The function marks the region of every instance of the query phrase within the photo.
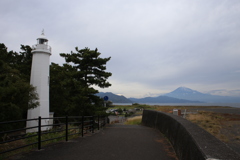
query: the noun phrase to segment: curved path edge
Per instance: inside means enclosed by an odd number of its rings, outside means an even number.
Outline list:
[[[240,156],[225,144],[198,126],[185,119],[181,117],[170,114],[157,111],[148,110],[144,110],[143,114],[142,123],[143,125],[157,129],[167,137],[171,143],[177,155],[180,160],[211,160],[217,159],[218,160],[239,160]]]

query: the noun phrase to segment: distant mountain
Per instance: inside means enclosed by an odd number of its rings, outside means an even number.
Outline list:
[[[224,96],[239,97],[240,97],[240,89],[232,90],[223,89],[219,89],[217,90],[211,90],[206,93],[208,94],[215,95]]]
[[[108,96],[110,101],[114,103],[200,103],[204,102],[209,103],[240,103],[240,97],[220,96],[208,94],[201,93],[201,92],[184,87],[180,87],[175,90],[167,94],[156,97],[135,98],[125,98],[127,97],[117,95],[110,92],[105,92],[107,93],[101,92],[97,94],[100,97]]]
[[[114,94],[110,92],[105,92],[107,93],[101,92],[95,95],[97,95],[98,96],[104,98],[102,97],[108,96],[109,100],[110,101],[114,103],[132,103],[132,101],[123,96],[121,96]]]
[[[184,99],[194,101],[200,101],[210,103],[240,103],[240,97],[221,96],[206,94],[184,87],[180,87],[175,90],[169,93],[165,94],[165,96],[167,96],[175,98]]]
[[[193,101],[182,99],[175,98],[166,96],[159,96],[157,97],[152,97],[138,98],[140,99],[134,98],[130,98],[128,99],[135,103],[202,103],[199,101]]]

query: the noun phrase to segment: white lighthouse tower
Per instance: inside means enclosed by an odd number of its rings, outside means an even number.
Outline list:
[[[44,30],[43,30],[41,35],[37,40],[37,44],[32,46],[32,55],[33,53],[32,62],[31,75],[30,84],[36,87],[36,92],[38,93],[40,105],[37,107],[33,109],[29,109],[27,118],[30,119],[39,118],[37,117],[41,116],[41,118],[48,118],[49,116],[49,80],[50,82],[49,73],[49,69],[51,52],[51,48],[48,44],[48,40],[45,36],[44,34]],[[27,127],[33,127],[38,125],[38,121],[27,121]],[[41,121],[41,125],[45,125],[49,124],[49,119],[45,119]],[[31,128],[33,129],[28,129],[27,132],[37,132],[39,128]],[[45,130],[50,129],[47,127],[42,127],[41,130]]]

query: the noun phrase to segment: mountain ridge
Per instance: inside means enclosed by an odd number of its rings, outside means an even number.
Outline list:
[[[109,100],[110,101],[114,103],[131,103],[133,102],[126,98],[127,97],[117,95],[111,92],[100,92],[96,94],[98,96],[102,98],[106,96],[108,96]]]
[[[138,98],[140,99],[136,98],[128,98],[132,101],[136,103],[202,103],[199,101],[194,101],[182,99],[175,98],[167,96],[160,96],[156,97],[152,97]]]
[[[200,91],[189,89],[191,88],[183,87],[178,87],[178,88],[166,94],[158,96],[159,97],[154,97],[134,98],[127,98],[122,95],[120,96],[115,94],[111,92],[99,92],[97,95],[103,98],[104,96],[108,96],[109,97],[109,101],[111,101],[114,103],[240,103],[240,97],[222,96],[213,95],[199,92]]]
[[[175,98],[185,99],[187,100],[191,100],[195,101],[195,100],[204,102],[209,103],[240,103],[240,97],[222,96],[208,94],[202,93],[198,91],[190,89],[191,88],[184,87],[180,87],[169,93],[163,95]]]

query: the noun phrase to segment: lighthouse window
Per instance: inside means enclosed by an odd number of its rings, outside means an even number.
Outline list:
[[[39,39],[39,44],[44,44],[44,39]]]

